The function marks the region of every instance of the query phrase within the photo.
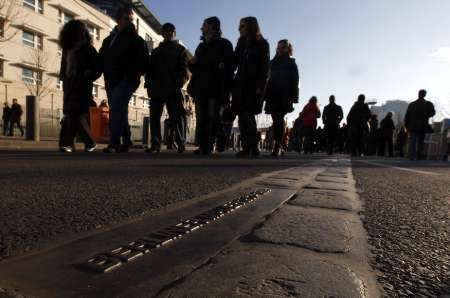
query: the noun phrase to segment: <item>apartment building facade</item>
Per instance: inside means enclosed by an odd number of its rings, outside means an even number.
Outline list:
[[[25,99],[27,95],[34,95],[40,97],[41,136],[58,136],[59,124],[62,117],[62,83],[58,78],[62,52],[58,44],[58,35],[63,25],[72,19],[78,19],[84,21],[91,34],[95,48],[99,49],[103,40],[116,25],[112,17],[95,5],[95,1],[71,0],[17,0],[15,8],[18,12],[15,18],[8,22],[5,12],[0,13],[0,34],[9,35],[0,42],[0,102],[10,102],[16,97],[25,109]],[[163,38],[158,34],[161,24],[148,9],[141,0],[133,0],[134,20],[139,35],[146,40],[150,50],[157,46]],[[129,109],[129,116],[134,138],[138,140],[141,134],[143,118],[149,114],[149,99],[142,83],[131,99]],[[107,98],[102,77],[94,83],[93,97],[97,104]],[[113,4],[118,1],[108,1]]]

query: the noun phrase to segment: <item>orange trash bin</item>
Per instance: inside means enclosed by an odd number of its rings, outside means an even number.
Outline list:
[[[97,143],[103,143],[107,144],[109,141],[109,107],[90,107],[90,122],[91,132],[92,136]]]

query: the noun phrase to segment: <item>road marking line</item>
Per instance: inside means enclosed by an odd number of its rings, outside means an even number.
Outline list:
[[[366,161],[360,160],[356,160],[359,162],[371,165],[382,167],[390,168],[399,170],[404,171],[427,175],[438,175],[437,173],[429,172],[425,171],[417,170],[401,167],[392,166],[380,163]]]

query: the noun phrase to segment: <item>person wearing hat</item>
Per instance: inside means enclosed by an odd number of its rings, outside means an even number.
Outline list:
[[[188,91],[195,101],[197,114],[197,128],[199,148],[193,152],[198,155],[210,155],[213,151],[215,140],[218,135],[223,133],[223,126],[221,122],[220,110],[228,106],[230,101],[230,96],[233,82],[234,64],[234,58],[233,47],[230,41],[222,37],[221,23],[218,17],[210,17],[205,19],[201,28],[202,35],[201,39],[202,41],[197,48],[194,56],[189,62],[189,68],[192,73],[192,77],[189,84]],[[219,147],[217,151],[223,151]]]
[[[181,90],[188,79],[188,56],[186,48],[180,44],[175,40],[176,34],[176,28],[172,23],[167,23],[162,26],[161,33],[164,39],[151,53],[149,66],[146,73],[146,86],[150,100],[150,117],[151,139],[151,147],[145,151],[151,153],[158,153],[161,149],[161,117],[165,105],[168,112],[176,146],[179,153],[183,153],[185,149],[186,138],[185,133],[185,123],[184,118],[186,114],[183,104],[184,97]]]

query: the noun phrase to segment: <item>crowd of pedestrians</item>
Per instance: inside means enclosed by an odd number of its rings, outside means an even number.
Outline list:
[[[14,136],[14,129],[16,125],[23,137],[24,131],[21,123],[21,119],[23,112],[22,106],[18,102],[18,101],[15,97],[11,106],[9,106],[8,102],[5,102],[3,108],[2,121],[3,119],[3,136]]]
[[[132,7],[122,6],[114,16],[118,26],[104,40],[98,53],[92,45],[91,38],[85,25],[79,19],[67,22],[61,31],[59,41],[62,51],[60,76],[64,89],[63,105],[64,117],[60,134],[60,151],[72,153],[75,137],[79,135],[88,152],[95,150],[96,145],[89,128],[89,107],[95,105],[92,96],[93,82],[103,74],[110,112],[109,119],[110,141],[105,153],[127,152],[132,145],[130,126],[128,122],[128,108],[131,97],[138,87],[143,76],[150,101],[150,118],[151,146],[145,151],[151,154],[161,152],[161,117],[165,106],[169,115],[173,145],[180,154],[186,150],[186,112],[182,90],[189,80],[187,90],[194,100],[196,111],[196,137],[198,148],[194,153],[198,155],[209,155],[216,151],[221,152],[225,150],[236,117],[239,125],[241,151],[237,153],[237,157],[258,157],[260,153],[260,136],[257,129],[256,116],[264,111],[272,117],[272,156],[278,156],[290,148],[310,154],[322,150],[332,155],[335,151],[348,152],[355,156],[375,154],[384,155],[387,147],[388,156],[393,156],[395,126],[390,112],[379,124],[376,115],[372,115],[363,95],[359,95],[346,118],[346,125],[341,123],[344,119],[342,108],[336,104],[336,97],[332,94],[322,114],[314,95],[305,106],[291,129],[287,129],[284,119],[286,115],[294,110],[294,104],[299,102],[299,72],[293,53],[293,46],[288,39],[279,40],[274,58],[270,58],[269,44],[261,32],[257,19],[253,17],[244,17],[239,24],[240,37],[234,50],[231,42],[222,36],[221,23],[217,17],[206,18],[201,27],[201,41],[192,57],[176,39],[176,27],[170,23],[163,24],[161,32],[163,41],[149,54],[146,43],[137,33],[133,23]],[[418,100],[409,106],[405,119],[405,126],[400,129],[396,138],[398,145],[404,146],[408,132],[410,136],[411,158],[417,159],[422,151],[425,133],[429,131],[428,118],[434,115],[433,105],[425,100],[426,92],[421,89]],[[11,109],[5,102],[3,117],[4,134],[12,134],[16,124],[23,133],[20,123],[21,108],[16,99]],[[325,128],[317,128],[321,116]]]
[[[323,109],[322,120],[325,128],[317,127],[317,120],[320,116],[320,111],[317,105],[317,99],[313,96],[295,121],[292,129],[288,132],[292,149],[306,154],[314,152],[326,152],[331,155],[335,152],[348,153],[354,156],[376,155],[394,157],[395,148],[399,157],[404,157],[408,134],[410,138],[409,149],[411,160],[421,160],[424,146],[425,134],[434,132],[428,120],[435,115],[434,105],[425,99],[427,90],[419,90],[418,99],[409,105],[402,125],[396,126],[393,119],[393,112],[388,112],[384,118],[379,122],[376,114],[372,114],[363,94],[359,95],[346,118],[346,123],[339,125],[344,118],[342,108],[335,103],[335,95],[330,95],[329,104]]]

